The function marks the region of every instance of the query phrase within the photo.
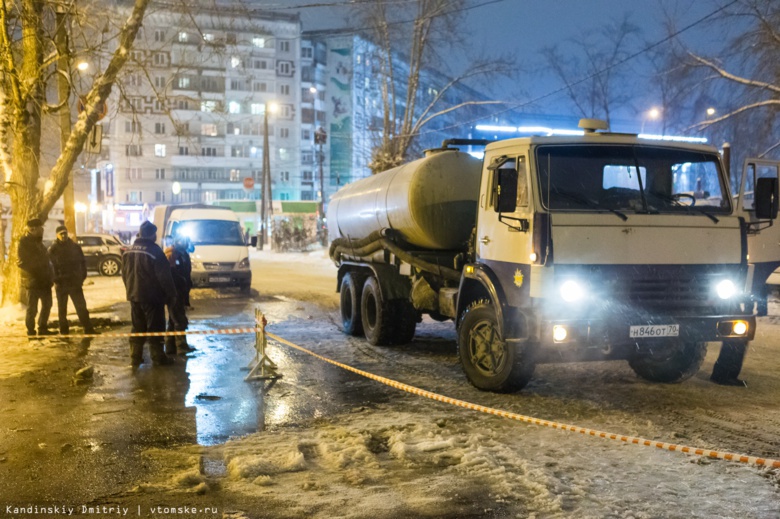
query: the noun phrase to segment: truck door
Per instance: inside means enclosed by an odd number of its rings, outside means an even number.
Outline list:
[[[530,255],[532,248],[530,232],[532,215],[530,202],[531,198],[527,157],[522,155],[486,157],[485,163],[489,168],[482,181],[476,241],[477,260],[489,267],[499,279],[510,305],[520,306],[522,298],[526,298],[529,292]],[[499,192],[499,176],[505,180],[516,176],[516,185],[510,186],[503,185],[504,195],[516,190],[514,209],[503,213],[498,206]]]
[[[756,159],[747,159],[744,165],[739,199],[737,205],[738,215],[744,217],[747,222],[752,223],[748,236],[748,261],[750,269],[748,280],[749,284],[748,289],[759,303],[759,313],[763,302],[765,308],[766,291],[765,282],[772,272],[780,267],[780,222],[775,222],[771,226],[769,221],[760,221],[756,216],[753,193],[758,178],[780,178],[780,161],[771,161]]]

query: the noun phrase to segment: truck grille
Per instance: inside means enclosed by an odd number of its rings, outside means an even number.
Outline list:
[[[215,262],[207,263],[203,263],[205,271],[230,271],[234,270],[235,263],[231,262]]]
[[[619,279],[607,284],[608,288],[608,295],[619,301],[627,303],[633,306],[698,306],[706,304],[711,301],[712,289],[715,279],[711,276],[696,276],[698,277],[663,279]]]

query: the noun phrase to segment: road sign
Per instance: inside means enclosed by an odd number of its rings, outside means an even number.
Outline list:
[[[96,120],[102,120],[107,114],[108,108],[106,102],[103,102],[101,106],[98,111]],[[86,108],[85,99],[80,97],[77,104],[77,110],[80,115]]]
[[[250,177],[245,177],[243,180],[243,187],[246,189],[250,190],[254,188],[255,181],[254,178]]]
[[[95,154],[99,154],[101,151],[101,145],[102,141],[103,129],[102,125],[94,125],[88,136],[87,140],[85,144],[84,148],[87,153]]]

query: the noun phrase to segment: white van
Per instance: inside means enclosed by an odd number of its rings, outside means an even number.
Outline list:
[[[243,293],[249,293],[251,284],[251,273],[247,246],[241,224],[237,216],[231,209],[197,204],[190,206],[156,206],[153,220],[158,229],[158,243],[180,236],[188,236],[195,248],[191,254],[192,266],[192,279],[194,287],[239,287]]]

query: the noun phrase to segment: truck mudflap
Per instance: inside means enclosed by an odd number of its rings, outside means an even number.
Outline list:
[[[628,352],[666,342],[709,342],[735,339],[752,340],[755,335],[756,320],[753,315],[736,315],[701,316],[674,316],[638,319],[626,318],[619,322],[600,319],[588,319],[576,320],[554,319],[540,321],[538,340],[542,350],[548,349],[557,351],[598,349],[613,356],[622,357],[621,351]]]

